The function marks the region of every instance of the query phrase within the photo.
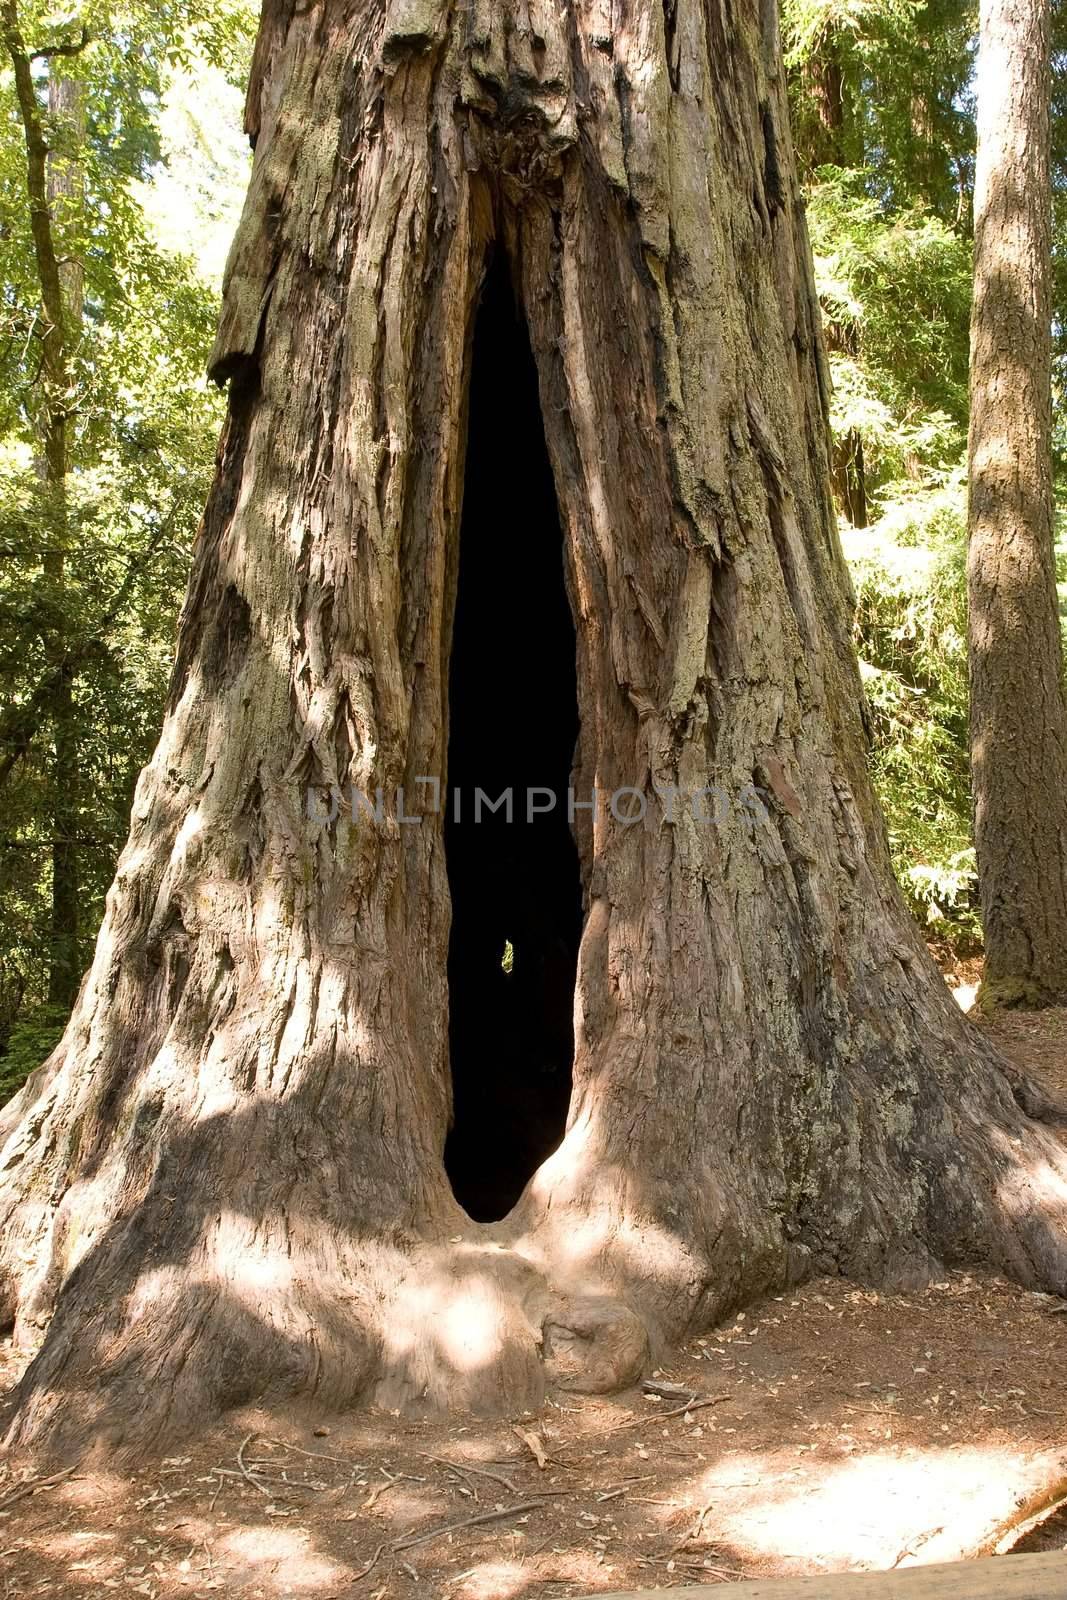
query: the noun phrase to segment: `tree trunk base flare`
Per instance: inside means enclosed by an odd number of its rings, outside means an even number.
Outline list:
[[[0,1116],[0,1273],[4,1317],[36,1354],[22,1380],[9,1443],[40,1454],[151,1447],[254,1397],[308,1396],[320,1410],[363,1404],[517,1410],[536,1405],[548,1384],[601,1391],[631,1383],[651,1356],[745,1302],[818,1273],[884,1286],[919,1284],[952,1264],[986,1264],[1034,1287],[1067,1290],[1067,1153],[1023,1105],[1042,1107],[956,1007],[893,885],[883,824],[867,776],[848,587],[830,504],[825,379],[806,231],[792,167],[773,7],[645,3],[450,7],[435,0],[295,6],[274,0],[265,7],[248,106],[257,156],[231,260],[213,372],[231,381],[230,415],[197,548],[161,742],[141,781],[95,957],[62,1045]],[[506,258],[535,359],[577,643],[578,740],[571,777],[584,909],[574,1002],[573,1090],[565,1134],[503,1221],[475,1225],[454,1200],[443,1163],[452,1099],[448,1046],[449,899],[442,819],[430,779],[443,782],[473,326],[488,260]]]

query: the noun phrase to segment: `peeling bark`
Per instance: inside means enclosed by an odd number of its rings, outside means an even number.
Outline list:
[[[23,1383],[11,1437],[19,1446],[144,1445],[255,1394],[313,1395],[316,1405],[534,1405],[547,1381],[603,1389],[629,1380],[653,1350],[763,1292],[823,1271],[888,1285],[916,1281],[950,1263],[987,1263],[1044,1287],[1067,1288],[1064,1151],[1016,1102],[999,1057],[958,1012],[896,892],[865,762],[848,588],[830,502],[825,376],[808,244],[793,170],[774,9],[753,4],[513,4],[337,3],[267,9],[249,103],[257,155],[230,266],[213,371],[231,380],[231,407],[184,610],[164,735],[140,785],[95,959],[65,1041],[0,1119],[4,1287],[21,1338],[44,1339]],[[575,1086],[567,1134],[503,1223],[474,1226],[453,1201],[441,1159],[450,1115],[446,970],[449,910],[441,821],[415,779],[443,772],[470,346],[479,288],[491,250],[506,251],[528,323],[562,520],[578,646],[577,794],[637,789],[647,814],[628,826],[605,803],[577,817],[586,909],[576,996]],[[425,809],[421,825],[315,822],[306,795],[343,796],[351,785]],[[755,802],[705,823],[691,795],[714,787]]]

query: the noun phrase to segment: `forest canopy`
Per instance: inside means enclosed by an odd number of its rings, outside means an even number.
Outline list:
[[[40,470],[42,304],[28,200],[26,133],[10,65],[0,75],[0,275],[4,284],[0,393],[0,1048],[9,1052],[0,1072],[5,1097],[55,1041],[91,951],[128,819],[135,780],[157,737],[191,544],[209,485],[224,402],[203,371],[217,313],[222,270],[247,183],[249,155],[239,122],[256,16],[243,0],[205,4],[88,5],[76,13],[20,4],[18,24],[31,49],[78,44],[76,53],[37,56],[33,78],[50,149],[50,184],[65,173],[69,192],[53,205],[53,225],[63,270],[76,277],[69,360],[67,492],[61,520]],[[74,960],[57,984],[51,906],[54,842],[61,833],[73,847],[78,912]],[[63,729],[42,687],[57,660],[70,664],[71,702]]]

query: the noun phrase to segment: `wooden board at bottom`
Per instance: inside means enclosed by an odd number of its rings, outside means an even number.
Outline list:
[[[761,1579],[727,1584],[684,1586],[669,1590],[646,1590],[618,1592],[587,1598],[591,1600],[662,1600],[663,1594],[677,1595],[680,1600],[721,1600],[732,1592],[741,1600],[1067,1600],[1067,1551],[904,1568],[890,1571],[836,1574],[813,1577]]]

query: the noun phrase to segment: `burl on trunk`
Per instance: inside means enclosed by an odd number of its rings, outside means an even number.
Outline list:
[[[229,269],[213,374],[230,382],[230,411],[185,607],[164,731],[139,791],[96,955],[64,1042],[4,1115],[1,1200],[4,1313],[39,1350],[24,1378],[11,1438],[24,1446],[140,1445],[256,1394],[310,1395],[323,1408],[362,1402],[510,1408],[536,1404],[547,1381],[596,1390],[631,1382],[652,1350],[763,1292],[825,1271],[883,1285],[922,1279],[946,1263],[988,1263],[1031,1285],[1067,1287],[1067,1161],[1031,1096],[957,1010],[896,893],[864,759],[863,709],[828,483],[826,388],[809,251],[793,167],[774,5],[750,0],[478,0],[464,8],[438,0],[267,0],[248,100],[255,170]],[[462,605],[521,609],[539,537],[561,546],[570,615],[542,631],[544,658],[501,659],[531,724],[530,672],[551,683],[545,717],[579,729],[571,772],[581,904],[558,970],[575,954],[573,1081],[564,1137],[503,1219],[476,1224],[455,1200],[444,1159],[450,1121],[448,829],[428,778],[446,779],[453,624]],[[465,466],[494,428],[501,587],[493,593],[494,538],[471,533],[482,576],[457,606]],[[519,332],[513,362],[483,362],[483,397],[469,402],[481,289],[490,271]],[[480,733],[487,750],[518,749],[504,697]],[[518,1070],[515,1027],[501,1036],[500,1079]],[[528,336],[540,406],[520,403]],[[523,507],[544,501],[542,438],[556,501],[534,518]],[[566,828],[536,848],[573,851]],[[469,1186],[477,1143],[459,1161]]]

